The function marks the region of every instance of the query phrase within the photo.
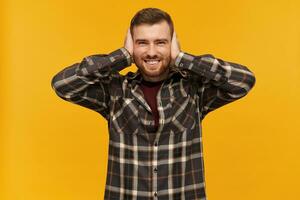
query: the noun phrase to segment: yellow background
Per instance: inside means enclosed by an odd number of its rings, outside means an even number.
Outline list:
[[[55,94],[50,85],[52,77],[62,69],[80,60],[85,56],[97,53],[108,53],[122,46],[130,20],[139,9],[152,6],[165,10],[172,16],[182,49],[187,52],[200,55],[208,53],[228,61],[232,61],[246,65],[256,76],[256,84],[252,91],[244,98],[208,114],[203,123],[203,130],[206,182],[207,197],[211,200],[265,200],[300,199],[299,183],[300,175],[300,133],[299,129],[300,71],[300,3],[296,0],[251,0],[188,1],[112,1],[88,0],[84,1],[56,0],[41,1],[3,0],[0,6],[1,22],[0,40],[1,44],[1,105],[0,166],[1,171],[0,200],[84,200],[103,199],[107,166],[108,140],[107,124],[103,118],[95,112],[62,100]],[[123,71],[135,70],[134,66]]]

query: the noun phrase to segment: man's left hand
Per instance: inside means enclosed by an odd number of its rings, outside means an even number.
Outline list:
[[[175,60],[180,52],[181,52],[180,47],[179,40],[178,42],[177,36],[175,30],[174,30],[171,43],[171,65],[174,65],[175,64]]]

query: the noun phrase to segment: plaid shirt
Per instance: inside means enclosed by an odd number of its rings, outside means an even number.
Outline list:
[[[169,76],[163,83],[157,95],[157,101],[159,116],[159,129],[154,133],[154,120],[151,109],[147,103],[139,86],[142,79],[140,71],[134,72],[129,72],[125,75],[121,75],[119,71],[132,64],[132,59],[128,51],[123,47],[108,54],[97,54],[85,57],[82,61],[65,68],[53,77],[51,85],[59,97],[65,100],[93,110],[100,114],[108,121],[109,135],[109,150],[105,192],[104,198],[111,200],[129,199],[146,200],[154,199],[165,200],[169,199],[180,200],[206,199],[201,122],[209,112],[245,96],[255,84],[255,75],[246,67],[241,65],[216,58],[212,55],[208,54],[197,56],[182,52],[176,57],[175,66],[170,67]]]

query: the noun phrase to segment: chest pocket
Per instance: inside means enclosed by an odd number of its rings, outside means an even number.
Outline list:
[[[181,100],[180,102],[174,102],[172,109],[174,113],[171,120],[172,124],[175,128],[174,132],[180,131],[180,132],[184,131],[188,129],[192,129],[195,125],[196,119],[195,121],[196,111],[196,106],[195,106],[193,98],[189,95],[188,95],[182,99]]]
[[[182,132],[188,129],[192,129],[195,126],[196,122],[196,109],[195,94],[193,91],[193,87],[187,82],[182,82],[182,81],[178,84],[179,85],[174,87],[174,94],[169,98],[173,99],[171,101],[171,107],[170,111],[169,116],[171,119],[170,124],[174,132]]]
[[[139,119],[139,110],[135,99],[133,98],[126,98],[119,96],[117,96],[112,99],[112,105],[110,113],[111,117],[110,124],[110,129],[114,130],[115,133],[122,134],[136,134],[140,122]]]

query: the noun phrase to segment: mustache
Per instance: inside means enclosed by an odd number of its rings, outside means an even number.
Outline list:
[[[152,55],[154,56],[148,55],[148,54],[144,56],[143,55],[137,56],[133,51],[133,57],[134,57],[145,60],[146,59],[160,59],[160,60],[164,57],[158,54]]]
[[[158,59],[161,58],[157,55],[151,56],[148,55],[142,59]]]

